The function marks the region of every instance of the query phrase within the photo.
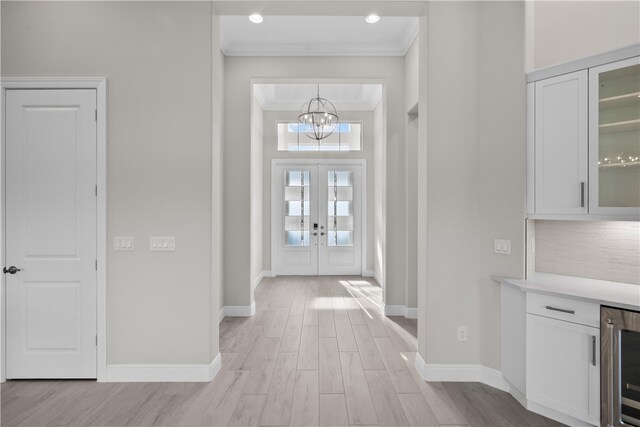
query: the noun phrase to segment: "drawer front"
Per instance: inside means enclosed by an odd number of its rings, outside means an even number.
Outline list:
[[[599,328],[599,304],[569,298],[533,293],[527,293],[527,313],[534,314],[546,317]]]

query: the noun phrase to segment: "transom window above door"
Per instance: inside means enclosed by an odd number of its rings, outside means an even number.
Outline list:
[[[304,134],[309,131],[308,126],[297,122],[277,122],[278,140],[278,151],[360,151],[362,148],[362,123],[356,122],[347,122],[339,123],[332,135],[318,142],[309,138]]]

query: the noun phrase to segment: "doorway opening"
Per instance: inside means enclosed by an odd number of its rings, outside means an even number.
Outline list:
[[[386,237],[384,201],[386,140],[386,104],[385,81],[381,79],[281,78],[253,79],[251,83],[251,267],[252,291],[264,277],[288,275],[349,275],[373,277],[384,290],[384,248]],[[339,136],[326,143],[319,143],[295,132],[300,106],[316,93],[318,83],[322,94],[335,104],[340,119]]]

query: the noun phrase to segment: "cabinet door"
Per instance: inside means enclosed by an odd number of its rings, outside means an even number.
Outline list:
[[[588,80],[588,72],[584,70],[536,82],[535,93],[535,206],[536,214],[587,214],[588,120],[587,98]]]
[[[590,213],[617,216],[623,216],[636,220],[640,219],[640,57],[637,57],[589,69],[589,153]]]
[[[599,329],[531,314],[527,314],[527,344],[526,349],[527,357],[526,394],[528,400],[590,423],[599,424]]]

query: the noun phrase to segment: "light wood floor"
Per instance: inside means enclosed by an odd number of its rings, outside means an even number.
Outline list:
[[[202,425],[335,426],[359,425],[412,426],[468,425],[473,426],[555,426],[559,424],[525,410],[508,394],[477,383],[425,383],[413,368],[417,342],[415,320],[382,316],[380,309],[381,290],[374,282],[358,277],[333,278],[327,277],[308,278],[290,277],[264,280],[256,290],[257,314],[252,318],[227,318],[220,324],[220,346],[223,363],[222,370],[212,383],[97,383],[93,381],[10,381],[2,385],[2,426],[23,425],[137,426],[141,425],[186,426]]]

